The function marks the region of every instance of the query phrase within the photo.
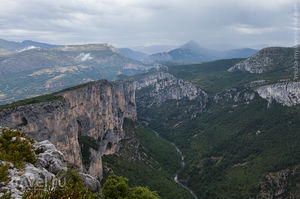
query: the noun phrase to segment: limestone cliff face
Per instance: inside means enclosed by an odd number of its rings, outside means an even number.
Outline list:
[[[300,184],[298,179],[297,181],[297,176],[299,176],[300,166],[300,165],[296,165],[295,167],[282,170],[276,172],[268,173],[260,183],[259,190],[259,191],[255,198],[262,198],[271,199],[276,198],[280,199],[289,198],[299,198],[300,196],[300,189],[299,191]]]
[[[174,76],[168,73],[162,72],[158,72],[156,73],[150,74],[143,77],[136,81],[137,97],[137,101],[139,106],[144,107],[149,107],[153,105],[159,106],[168,100],[180,100],[186,98],[189,100],[198,100],[199,104],[204,108],[208,100],[208,95],[202,90],[196,87],[196,86],[189,82],[183,81],[185,80],[175,78]]]
[[[263,86],[256,89],[257,92],[260,96],[261,97],[265,99],[269,102],[269,105],[273,101],[275,101],[285,106],[293,106],[299,104],[300,104],[300,82],[282,82],[284,83],[280,83],[269,85]]]
[[[136,119],[135,90],[135,84],[130,81],[119,81],[111,83],[106,81],[98,81],[81,88],[59,93],[65,100],[60,100],[42,103],[23,106],[13,109],[7,109],[0,112],[0,125],[16,127],[20,128],[24,131],[28,132],[30,136],[39,141],[45,140],[49,140],[55,145],[57,149],[63,152],[69,163],[76,165],[81,169],[86,169],[92,176],[102,178],[102,172],[101,155],[109,153],[113,153],[118,149],[117,144],[124,137],[123,126],[123,118]],[[83,165],[80,146],[78,140],[78,136],[88,136],[92,138],[97,142],[99,149],[91,152],[91,163],[89,168],[84,168]]]
[[[41,142],[37,142],[33,145],[34,149],[39,149],[44,151],[37,155],[36,154],[37,160],[36,164],[26,163],[25,168],[19,169],[15,168],[13,164],[5,161],[0,161],[0,165],[9,165],[8,175],[10,180],[7,182],[1,182],[0,191],[0,198],[1,198],[3,190],[7,190],[12,193],[12,198],[21,199],[25,191],[29,189],[34,181],[38,185],[42,185],[46,181],[50,182],[51,178],[55,178],[58,173],[67,171],[67,163],[65,158],[63,154],[55,148],[55,146],[47,140]],[[99,181],[87,174],[79,173],[84,183],[89,189],[90,191],[95,192],[99,191],[100,185]]]
[[[213,97],[213,101],[216,103],[221,103],[219,104],[231,102],[234,103],[245,103],[247,104],[255,98],[255,92],[249,89],[243,88],[244,89],[231,88],[231,89],[218,93]]]
[[[254,55],[247,59],[235,65],[228,70],[229,72],[240,71],[246,71],[252,73],[262,73],[274,70],[283,69],[290,69],[293,67],[295,59],[294,55],[297,48],[295,48],[269,47],[271,48],[267,48],[263,49]]]

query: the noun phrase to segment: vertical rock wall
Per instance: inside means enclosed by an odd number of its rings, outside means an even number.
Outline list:
[[[4,126],[20,128],[29,133],[30,136],[39,141],[45,140],[49,140],[55,145],[57,149],[63,152],[69,163],[74,164],[82,170],[84,169],[81,154],[80,146],[78,140],[78,136],[88,136],[92,138],[97,142],[99,149],[91,152],[91,163],[88,169],[89,173],[95,177],[102,178],[102,166],[101,155],[113,153],[118,149],[118,142],[124,137],[123,126],[124,117],[136,120],[135,89],[135,84],[130,81],[120,81],[112,83],[102,80],[90,84],[84,87],[59,93],[65,100],[60,100],[28,105],[12,109],[7,109],[0,112],[0,125]]]

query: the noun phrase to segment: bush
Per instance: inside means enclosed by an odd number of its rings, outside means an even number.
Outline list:
[[[8,170],[9,166],[8,164],[4,165],[0,165],[0,182],[6,182],[10,179],[8,177],[9,173]]]
[[[103,195],[105,195],[105,199],[119,199],[128,198],[129,188],[127,179],[119,176],[114,175],[110,175],[112,176],[109,176],[102,190]]]
[[[131,190],[130,197],[128,198],[133,199],[158,199],[159,197],[157,193],[155,192],[150,191],[148,188],[142,187],[136,187]]]
[[[23,168],[25,165],[25,163],[31,163],[33,164],[37,161],[36,156],[34,152],[34,148],[33,146],[34,140],[27,136],[26,137],[26,133],[21,132],[18,130],[9,129],[3,128],[0,137],[0,160],[8,162],[13,163],[16,168]]]
[[[79,172],[69,168],[66,172],[61,171],[57,176],[44,184],[35,184],[25,192],[22,198],[25,199],[64,199],[62,198],[71,199],[96,199],[100,198],[111,199],[159,199],[158,194],[149,190],[148,188],[139,187],[131,188],[127,185],[128,179],[114,175],[110,176],[106,182],[102,190],[99,194],[91,192],[84,184],[83,181],[79,175]],[[13,163],[15,168],[20,169],[24,168],[26,162],[34,164],[37,161],[36,154],[43,152],[41,149],[33,149],[34,140],[29,137],[24,133],[17,130],[3,128],[0,137],[0,160],[7,162]],[[0,164],[0,182],[5,182],[9,181],[9,164]],[[11,199],[10,190],[2,192],[1,198],[6,199]]]
[[[53,179],[45,184],[39,186],[35,185],[31,187],[29,191],[25,192],[23,196],[23,199],[56,199],[60,198],[77,199],[95,199],[100,198],[100,195],[90,192],[86,186],[84,184],[77,171],[70,169],[68,169],[66,173],[63,175],[59,174]]]
[[[159,199],[158,193],[150,191],[148,188],[138,187],[130,188],[127,183],[128,181],[127,179],[119,176],[113,175],[109,176],[103,188],[99,194],[93,193],[88,190],[85,186],[77,171],[71,169],[67,169],[69,170],[61,177],[60,173],[55,179],[53,179],[45,185],[38,186],[38,185],[32,187],[23,195],[23,199],[55,199],[59,198],[78,199],[116,199]],[[57,183],[61,181],[63,183]],[[63,184],[64,186],[59,185]]]
[[[112,176],[109,176],[101,192],[103,193],[105,199],[159,199],[158,193],[150,191],[148,188],[142,187],[138,187],[130,188],[127,183],[128,183],[128,179],[118,176],[114,175],[110,175]]]

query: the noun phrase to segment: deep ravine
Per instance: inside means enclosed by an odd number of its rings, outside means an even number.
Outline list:
[[[175,144],[176,143],[170,142],[175,148],[177,152],[178,152],[181,157],[181,168],[179,168],[175,174],[174,179],[175,182],[191,193],[191,195],[195,198],[193,199],[198,199],[198,198],[192,190],[190,189],[185,185],[181,183],[178,179],[178,174],[180,171],[180,170],[184,168],[185,164],[184,160],[184,156],[182,152]],[[157,135],[155,136],[161,137],[158,132],[157,132],[153,130],[152,131]]]

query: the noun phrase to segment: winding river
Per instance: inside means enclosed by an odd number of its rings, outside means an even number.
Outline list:
[[[188,191],[189,191],[194,198],[194,199],[198,199],[198,198],[192,190],[190,189],[185,185],[181,183],[178,179],[178,174],[180,171],[180,170],[184,168],[185,164],[184,160],[184,156],[182,152],[175,144],[176,143],[172,143],[171,141],[171,143],[175,148],[178,153],[181,157],[181,168],[178,170],[177,171],[175,174],[174,179],[175,182]],[[156,135],[156,136],[161,137],[156,131],[152,130]]]

